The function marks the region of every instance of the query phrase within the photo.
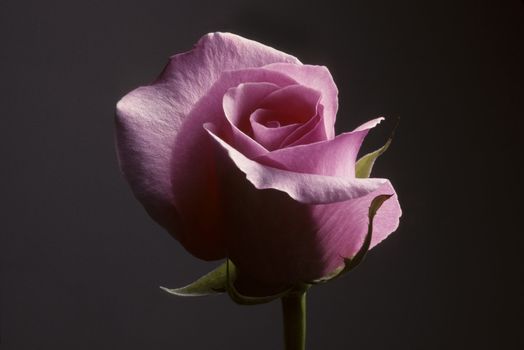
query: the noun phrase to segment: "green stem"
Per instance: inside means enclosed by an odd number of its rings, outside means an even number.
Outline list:
[[[284,334],[285,350],[305,350],[306,338],[306,291],[298,291],[300,292],[291,293],[286,296],[282,297],[282,305],[284,329]]]

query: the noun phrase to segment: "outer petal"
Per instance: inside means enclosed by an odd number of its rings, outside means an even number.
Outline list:
[[[355,131],[338,135],[335,139],[331,140],[279,149],[269,153],[258,156],[254,160],[263,164],[280,169],[303,173],[316,174],[355,178],[355,163],[358,152],[365,137],[371,128],[375,127],[384,118],[377,118],[358,127]]]
[[[173,152],[179,151],[173,147],[181,124],[197,101],[204,96],[223,71],[265,66],[276,62],[285,62],[295,64],[300,64],[296,58],[256,42],[228,33],[212,33],[201,38],[194,49],[186,53],[173,56],[159,78],[151,85],[138,88],[127,95],[118,102],[116,114],[116,128],[117,150],[121,168],[134,193],[152,217],[173,233],[177,220],[171,183],[172,178],[170,164]]]
[[[388,181],[379,188],[366,196],[347,201],[320,206],[315,206],[312,211],[313,220],[322,227],[317,237],[317,244],[322,247],[322,260],[320,264],[323,269],[317,277],[325,276],[343,264],[343,258],[354,257],[364,241],[368,226],[368,210],[373,199],[379,195],[388,194],[394,195],[381,206],[374,219],[372,238],[370,250],[398,228],[401,210],[396,193],[390,182]]]
[[[311,205],[298,203],[286,198],[275,192],[256,193],[246,187],[242,190],[237,189],[235,196],[246,196],[254,204],[248,208],[243,208],[238,198],[231,219],[234,226],[228,229],[229,237],[229,255],[240,271],[249,271],[249,275],[241,275],[240,287],[250,294],[264,294],[273,293],[298,282],[307,282],[330,274],[344,263],[343,258],[354,256],[362,244],[368,229],[368,210],[373,198],[380,194],[395,194],[392,198],[388,199],[379,210],[374,220],[372,247],[377,245],[398,227],[401,211],[395,191],[388,182],[369,195],[352,200],[324,205]],[[282,216],[283,210],[288,215]]]
[[[334,138],[335,134],[334,125],[338,108],[338,90],[328,69],[324,66],[304,65],[296,65],[281,63],[277,63],[266,66],[265,68],[283,73],[289,76],[300,84],[311,88],[322,93],[321,103],[324,107],[324,120],[325,130],[328,137],[330,139]]]
[[[224,138],[250,156],[255,156],[267,151],[262,147],[230,124],[224,114],[222,103],[224,95],[230,88],[247,81],[252,82],[271,82],[279,86],[284,86],[296,83],[292,79],[280,73],[262,68],[257,68],[224,72],[202,99],[197,102],[188,117],[183,124],[174,145],[175,151],[172,155],[171,163],[172,187],[173,199],[178,212],[180,228],[176,232],[179,240],[189,252],[202,259],[216,259],[224,257],[224,235],[220,228],[222,217],[223,203],[227,203],[222,197],[222,189],[217,182],[217,165],[215,159],[216,146],[203,127],[204,123],[212,122],[219,126]]]
[[[228,255],[239,269],[240,277],[237,287],[247,294],[261,295],[273,293],[297,282],[314,280],[330,273],[343,263],[343,258],[353,256],[362,243],[367,231],[368,211],[371,200],[380,194],[395,194],[389,182],[383,179],[373,190],[362,196],[344,190],[339,182],[320,181],[318,176],[293,173],[262,166],[258,167],[250,159],[244,159],[219,138],[214,136],[218,144],[227,152],[226,156],[232,160],[229,164],[224,159],[216,162],[220,165],[220,187],[224,190],[223,199],[229,204],[223,208],[223,229],[228,249]],[[380,208],[375,219],[372,246],[376,244],[397,228],[400,209],[395,195]],[[299,187],[289,189],[283,178],[290,178]],[[337,201],[339,194],[348,195],[348,199]],[[321,199],[316,202],[311,199],[315,196]],[[355,183],[345,183],[349,187]],[[321,194],[322,190],[329,194]]]

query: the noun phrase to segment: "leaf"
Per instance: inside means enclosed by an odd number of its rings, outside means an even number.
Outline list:
[[[393,129],[390,136],[387,141],[382,147],[375,151],[367,154],[363,156],[356,162],[355,167],[355,178],[369,178],[376,159],[386,151],[390,145],[393,139],[395,132],[396,128],[398,127],[399,121],[397,123]]]
[[[369,222],[368,225],[368,230],[362,245],[356,254],[351,258],[344,258],[344,265],[338,268],[334,271],[328,275],[307,283],[314,284],[320,284],[339,277],[345,273],[353,269],[361,263],[368,251],[371,243],[373,228],[373,221],[376,214],[379,209],[385,201],[392,197],[392,195],[379,195],[373,199],[370,205],[368,213]]]
[[[236,279],[237,274],[235,265],[227,258],[226,263],[227,287],[227,291],[232,300],[236,303],[242,305],[255,305],[260,304],[267,303],[280,298],[286,295],[294,289],[292,288],[287,289],[282,292],[273,295],[260,297],[255,297],[242,295],[234,286],[234,282]]]
[[[227,263],[225,262],[218,267],[192,283],[180,288],[170,289],[163,287],[159,287],[163,290],[169,293],[177,296],[188,297],[204,296],[222,293],[226,292],[227,276]]]

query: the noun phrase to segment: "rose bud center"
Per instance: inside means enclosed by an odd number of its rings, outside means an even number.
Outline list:
[[[239,129],[270,151],[285,147],[297,140],[298,136],[303,134],[315,124],[313,119],[322,110],[319,104],[320,93],[302,85],[292,85],[270,89],[266,86],[257,87],[254,83],[250,88],[257,89],[265,89],[265,93],[261,93],[258,100],[251,103],[249,108],[245,108],[235,123]],[[241,104],[246,101],[239,101],[244,95],[236,89],[246,89],[248,84],[244,84],[231,90],[228,95],[234,99],[233,104]]]

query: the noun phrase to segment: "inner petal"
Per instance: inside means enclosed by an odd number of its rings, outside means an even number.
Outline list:
[[[283,117],[277,112],[266,109],[258,109],[250,115],[251,128],[253,132],[253,138],[268,150],[273,150],[279,147],[284,139],[295,130],[300,127],[301,123],[297,123],[282,125],[280,121]]]
[[[260,82],[256,83],[244,83],[229,89],[224,96],[222,102],[225,115],[231,124],[246,134],[251,136],[251,129],[249,123],[249,115],[259,106],[261,101],[270,94],[280,88],[276,85],[271,83]]]
[[[323,120],[323,105],[319,104],[317,107],[317,111],[316,115],[291,133],[283,140],[279,148],[284,148],[288,147],[303,144],[307,144],[327,140],[327,136]]]
[[[258,109],[253,112],[249,119],[253,138],[267,149],[271,151],[282,147],[283,143],[292,135],[296,134],[298,130],[302,130],[301,134],[307,133],[315,123],[311,122],[316,118],[321,117],[318,113],[321,109],[319,104],[320,92],[301,85],[290,85],[271,92],[258,103]]]
[[[300,123],[304,123],[316,115],[317,108],[321,95],[319,92],[303,85],[290,85],[274,91],[270,93],[260,101],[258,108],[274,111],[274,118],[272,121],[280,123],[280,125],[284,125]]]

